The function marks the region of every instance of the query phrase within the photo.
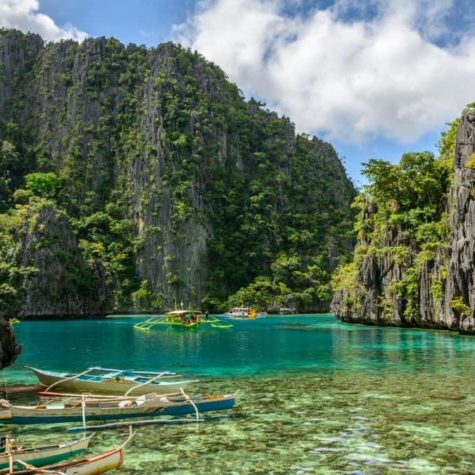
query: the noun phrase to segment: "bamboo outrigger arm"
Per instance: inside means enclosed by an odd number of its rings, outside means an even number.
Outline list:
[[[131,441],[134,437],[136,433],[136,432],[133,431],[132,425],[129,425],[129,434],[128,438],[124,441],[120,447],[122,449],[124,449]]]
[[[183,389],[184,388],[180,388],[180,391],[188,402],[192,405],[195,411],[196,415],[196,422],[199,422],[200,420],[200,416],[199,411],[196,405],[191,398],[187,395]]]
[[[7,436],[5,440],[5,449],[8,454],[9,464],[9,473],[13,473],[14,463],[12,446],[10,440],[9,436]]]
[[[21,460],[16,460],[14,461],[21,465],[26,469],[28,470],[32,470],[36,471],[33,473],[37,474],[58,475],[66,475],[65,472],[62,472],[58,470],[49,470],[45,468],[40,468],[33,465],[25,462]],[[12,471],[8,473],[14,474],[16,472]]]
[[[129,394],[130,393],[136,389],[152,383],[167,373],[160,373],[147,381],[143,383],[137,384],[139,385],[134,386],[127,391],[124,395],[124,397],[127,397]]]
[[[78,378],[94,370],[94,368],[88,368],[88,369],[84,371],[81,373],[71,376],[68,377],[55,382],[49,386],[45,389],[45,392],[48,392],[50,389],[59,384],[69,380],[73,380]]]
[[[151,419],[145,420],[120,422],[110,423],[98,425],[88,425],[86,431],[86,432],[107,430],[126,427],[136,427],[152,425],[163,425],[184,424],[195,423],[197,422],[191,419],[181,418],[179,419],[171,419],[165,420]],[[68,432],[85,432],[84,426],[75,426],[67,429]],[[201,418],[198,422],[205,422]]]
[[[134,374],[141,375],[161,375],[174,376],[178,376],[178,374],[174,372],[168,371],[155,372],[153,371],[139,371],[131,370]],[[117,372],[118,375],[123,374],[128,372],[130,370],[123,370],[111,368],[104,368],[99,366],[88,368],[91,370],[104,371],[113,372]]]

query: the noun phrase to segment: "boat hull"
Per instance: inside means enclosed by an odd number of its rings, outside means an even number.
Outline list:
[[[119,448],[89,458],[77,461],[44,467],[42,470],[46,470],[50,473],[60,473],[64,475],[95,475],[119,468],[123,462],[123,448]],[[40,471],[33,469],[31,470],[15,470],[13,473],[17,475],[37,475]],[[1,471],[0,474],[10,473],[8,471]]]
[[[25,468],[21,463],[17,462],[19,460],[38,467],[57,463],[69,458],[79,455],[87,450],[90,440],[90,436],[67,444],[51,446],[29,451],[18,451],[13,453],[14,467],[18,469]],[[9,468],[9,456],[3,453],[0,457],[0,469]]]
[[[110,378],[100,381],[92,381],[85,379],[72,379],[58,383],[66,377],[64,374],[38,370],[39,369],[31,368],[41,383],[48,387],[55,384],[55,388],[59,388],[73,392],[107,393],[116,394],[124,394],[135,386],[141,384],[136,381],[130,381],[124,378],[120,378],[116,379]],[[139,387],[130,393],[134,395],[142,395],[152,392],[160,394],[168,394],[176,392],[192,383],[197,382],[197,380],[186,380],[182,381],[165,381],[155,382]]]
[[[56,407],[39,406],[35,407],[21,406],[11,406],[9,411],[0,412],[0,422],[6,424],[19,424],[17,425],[32,424],[64,423],[71,422],[82,422],[82,410],[80,402],[77,407]],[[106,408],[86,407],[85,415],[87,421],[104,421],[120,419],[131,419],[141,417],[174,416],[178,416],[190,414],[195,414],[195,409],[193,405],[186,401],[184,402],[169,402],[145,407],[123,408]],[[234,395],[227,395],[219,398],[215,398],[195,400],[194,403],[200,413],[230,409],[234,406],[235,400]]]

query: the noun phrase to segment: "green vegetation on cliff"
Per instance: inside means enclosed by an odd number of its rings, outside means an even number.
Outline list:
[[[36,311],[28,298],[43,287],[44,263],[37,258],[37,250],[27,249],[17,239],[18,226],[25,228],[25,215],[45,228],[59,226],[74,258],[64,256],[62,248],[40,238],[41,246],[49,248],[51,258],[66,265],[56,267],[78,304],[68,304],[67,313],[94,313],[118,309],[160,310],[180,303],[221,308],[231,303],[252,302],[265,306],[293,305],[301,309],[326,309],[330,300],[329,283],[331,271],[351,250],[353,214],[349,207],[355,192],[332,146],[318,139],[295,133],[293,124],[253,100],[246,102],[236,86],[228,82],[223,72],[198,54],[169,43],[150,49],[133,45],[124,46],[115,39],[87,39],[81,44],[69,41],[44,45],[40,37],[11,30],[0,30],[0,196],[1,220],[7,223],[0,237],[1,261],[0,284],[6,288],[0,313],[45,314],[55,309]],[[20,276],[31,271],[37,276],[33,282]],[[37,240],[36,230],[29,228],[28,240]],[[8,297],[11,287],[16,289],[16,298]]]
[[[367,291],[358,275],[364,262],[372,258],[385,259],[404,270],[400,278],[392,282],[389,294],[405,304],[403,316],[406,320],[418,319],[419,311],[419,280],[425,262],[434,260],[437,252],[448,248],[449,232],[448,217],[446,211],[447,199],[453,173],[453,150],[455,142],[455,136],[459,120],[451,124],[449,130],[443,134],[439,145],[440,157],[436,158],[431,152],[405,153],[398,164],[392,164],[386,161],[374,159],[363,165],[363,172],[368,178],[369,185],[358,195],[353,204],[358,211],[355,223],[358,241],[353,261],[340,267],[332,276],[332,285],[335,291],[344,292],[346,296],[342,306],[350,313],[356,312],[361,304],[361,297]],[[381,296],[378,304],[383,314],[392,314],[394,310],[391,300]]]
[[[442,327],[474,331],[472,276],[475,268],[473,251],[474,173],[473,161],[475,146],[472,133],[474,119],[473,104],[464,111],[463,119],[456,119],[442,135],[439,145],[439,158],[428,152],[404,154],[398,165],[379,160],[371,160],[364,165],[363,173],[368,177],[369,184],[356,199],[353,206],[358,210],[356,221],[357,243],[352,261],[340,267],[333,276],[332,285],[335,292],[332,307],[334,313],[349,321],[363,321],[385,324]]]

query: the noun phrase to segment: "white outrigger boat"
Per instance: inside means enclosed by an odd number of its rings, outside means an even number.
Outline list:
[[[182,391],[179,393],[166,395],[153,393],[136,397],[123,397],[92,395],[56,395],[64,397],[60,400],[50,403],[34,405],[14,405],[6,400],[0,400],[0,423],[7,424],[38,424],[80,422],[86,427],[86,420],[106,421],[110,420],[162,416],[178,416],[188,414],[198,414],[202,412],[230,409],[235,405],[235,394],[217,395],[191,398]]]
[[[242,306],[243,307],[235,307],[226,312],[223,316],[228,318],[243,319],[253,319],[265,316],[267,314],[264,312],[257,312],[254,308]]]
[[[136,395],[140,395],[152,392],[162,394],[166,394],[176,392],[192,383],[199,381],[197,380],[170,380],[171,377],[176,377],[176,374],[168,371],[158,372],[153,372],[111,369],[96,367],[89,368],[79,374],[47,371],[29,367],[34,373],[42,384],[47,387],[46,392],[55,387],[65,390],[78,392],[128,394],[132,392]]]

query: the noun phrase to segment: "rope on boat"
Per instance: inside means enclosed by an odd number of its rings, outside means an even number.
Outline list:
[[[180,388],[180,391],[185,398],[193,407],[195,411],[196,415],[196,422],[199,422],[200,420],[199,415],[200,417],[199,411],[196,405],[191,398],[187,395],[183,389],[184,388]]]
[[[124,395],[124,397],[126,397],[130,394],[129,393],[136,389],[149,384],[155,381],[167,373],[161,372],[163,373],[161,373],[145,382],[134,386],[127,391]]]
[[[88,369],[81,373],[68,377],[65,378],[55,382],[49,386],[45,389],[45,392],[48,392],[52,388],[57,385],[66,381],[76,379],[92,371],[94,369],[92,368],[88,368]]]

